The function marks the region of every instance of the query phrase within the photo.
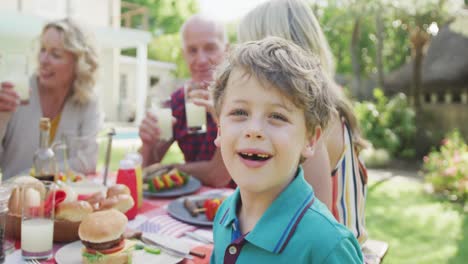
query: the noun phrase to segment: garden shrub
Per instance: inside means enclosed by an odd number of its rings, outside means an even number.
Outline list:
[[[391,157],[406,158],[414,157],[415,153],[413,144],[416,130],[415,121],[415,112],[409,105],[406,95],[400,93],[388,99],[384,94],[382,90],[377,88],[373,92],[375,102],[370,102],[366,101],[361,103],[356,103],[355,110],[364,137],[371,142],[373,146],[376,150],[381,149],[388,151]]]
[[[426,181],[432,185],[434,191],[447,197],[451,200],[464,201],[468,198],[468,146],[459,132],[456,130],[447,135],[442,141],[441,149],[433,149],[423,160],[423,171]]]

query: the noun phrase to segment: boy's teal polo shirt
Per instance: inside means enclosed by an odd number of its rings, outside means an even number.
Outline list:
[[[269,263],[363,263],[361,250],[358,242],[350,231],[336,221],[323,203],[316,199],[313,190],[304,178],[302,168],[299,168],[297,176],[273,202],[253,229],[247,234],[232,241],[236,226],[235,222],[237,221],[236,210],[240,202],[240,195],[239,188],[223,202],[218,211],[214,220],[214,238],[215,244],[210,263],[254,263],[258,264]]]

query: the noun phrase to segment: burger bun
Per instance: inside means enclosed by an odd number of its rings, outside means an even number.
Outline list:
[[[111,209],[109,210],[99,211],[91,213],[84,217],[79,227],[78,234],[81,240],[93,243],[102,243],[114,240],[119,239],[124,232],[126,228],[128,221],[127,217],[122,213],[115,209]]]

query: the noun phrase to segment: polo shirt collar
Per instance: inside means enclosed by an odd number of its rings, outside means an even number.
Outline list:
[[[302,167],[299,167],[297,175],[293,180],[273,202],[266,211],[253,229],[244,237],[248,242],[273,253],[280,253],[288,243],[304,213],[308,209],[315,199],[313,191],[309,184],[304,179]],[[233,195],[227,210],[220,220],[220,224],[226,227],[231,227],[237,217],[236,212],[237,206],[240,201],[240,192],[238,187]]]

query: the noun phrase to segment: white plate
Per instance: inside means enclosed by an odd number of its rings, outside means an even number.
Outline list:
[[[64,246],[57,251],[55,255],[55,259],[58,264],[82,264],[82,259],[81,254],[83,246],[81,241],[76,241],[71,243]],[[178,258],[167,254],[162,251],[160,254],[152,254],[148,253],[143,250],[135,250],[133,252],[132,263],[141,263],[164,264],[175,264],[183,260],[182,256]],[[180,239],[169,237],[164,237],[161,239],[167,239],[170,241],[178,240]],[[191,250],[185,245],[187,253]]]
[[[77,195],[85,195],[85,196],[94,194],[95,193],[100,192],[104,195],[105,195],[107,191],[107,187],[101,184],[85,179],[84,180],[76,182],[72,182],[66,183],[72,190],[74,190]]]

